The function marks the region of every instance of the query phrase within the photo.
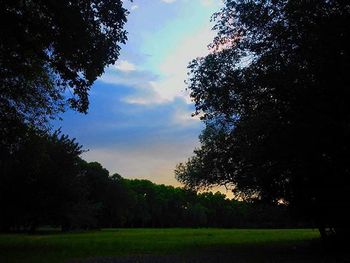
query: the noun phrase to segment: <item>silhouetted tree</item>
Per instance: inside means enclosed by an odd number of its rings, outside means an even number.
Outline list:
[[[125,222],[129,206],[132,198],[127,187],[126,187],[123,179],[120,175],[116,174],[109,176],[109,172],[98,162],[92,162],[88,163],[84,161],[81,161],[80,168],[80,176],[83,187],[86,189],[88,203],[92,206],[93,219],[90,224],[85,226],[85,228],[116,227],[122,227]]]
[[[2,22],[0,29],[0,172],[1,204],[8,213],[3,219],[1,224],[5,229],[9,221],[11,226],[27,224],[34,229],[38,224],[47,223],[62,225],[67,229],[84,225],[89,226],[98,224],[94,215],[98,205],[87,200],[94,194],[80,178],[80,149],[74,141],[65,136],[60,136],[56,133],[52,134],[45,134],[48,130],[48,120],[55,117],[69,106],[77,111],[86,113],[88,108],[88,91],[97,77],[101,75],[107,65],[115,63],[119,55],[120,45],[126,41],[126,33],[123,29],[126,19],[127,12],[122,6],[122,0],[81,0],[77,1],[29,0],[0,0],[0,15]],[[101,191],[97,186],[95,191]],[[8,193],[10,188],[13,194]]]
[[[0,32],[0,110],[2,117],[14,114],[27,121],[38,124],[45,122],[46,118],[54,116],[58,112],[62,111],[67,97],[71,107],[81,112],[86,112],[88,108],[88,92],[95,79],[102,74],[105,66],[115,63],[119,55],[120,43],[126,43],[126,34],[123,28],[126,21],[127,12],[122,6],[122,1],[118,0],[107,1],[103,0],[56,1],[11,0],[2,0],[0,14],[2,21]]]
[[[350,44],[350,5],[348,1],[334,0],[309,1],[275,0],[248,1],[238,0],[226,0],[223,9],[213,16],[218,20],[215,27],[218,33],[211,47],[213,51],[205,57],[194,60],[190,65],[189,89],[196,106],[196,112],[201,114],[206,127],[200,138],[202,146],[194,151],[195,155],[185,164],[179,164],[176,170],[176,177],[189,187],[198,188],[216,185],[231,185],[236,196],[275,203],[283,201],[302,214],[311,217],[324,235],[326,228],[331,228],[336,233],[348,233],[350,218],[345,208],[350,200],[347,191],[349,187],[350,155],[350,116],[349,112],[350,98],[349,52]]]
[[[66,136],[56,132],[50,135],[33,129],[28,129],[14,149],[12,154],[7,159],[0,163],[1,174],[0,179],[0,201],[1,217],[0,222],[1,228],[6,230],[13,228],[28,230],[35,230],[36,227],[44,224],[59,225],[63,225],[76,223],[86,219],[89,210],[84,189],[81,184],[79,176],[79,166],[81,147],[75,141],[70,139]]]

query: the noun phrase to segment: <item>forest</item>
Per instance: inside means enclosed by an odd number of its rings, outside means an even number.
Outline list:
[[[57,132],[50,135],[44,134],[39,135],[33,131],[29,131],[18,150],[17,159],[6,159],[6,169],[8,176],[1,176],[0,205],[2,209],[2,215],[0,221],[1,230],[7,232],[12,231],[33,232],[43,226],[60,229],[64,231],[128,227],[149,227],[156,228],[183,227],[268,228],[304,227],[309,226],[306,222],[297,224],[292,218],[285,205],[272,205],[230,200],[223,193],[199,192],[184,188],[155,184],[148,180],[126,179],[117,174],[112,175],[97,162],[86,162],[80,158],[81,148],[75,141]]]

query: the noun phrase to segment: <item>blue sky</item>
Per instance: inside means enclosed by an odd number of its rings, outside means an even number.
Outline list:
[[[90,93],[90,106],[88,114],[84,115],[71,111],[66,112],[63,116],[63,120],[54,125],[61,127],[63,132],[75,138],[89,151],[83,154],[83,158],[89,161],[98,161],[112,173],[117,172],[126,178],[139,178],[148,179],[156,183],[179,185],[174,178],[174,170],[177,163],[185,161],[192,154],[193,150],[198,144],[198,135],[203,127],[199,119],[190,117],[194,108],[185,89],[184,81],[187,75],[187,65],[194,58],[208,54],[207,46],[215,36],[211,29],[210,16],[222,6],[221,0],[136,0],[133,2],[125,1],[125,5],[130,12],[126,29],[129,33],[127,44],[122,46],[121,55],[117,63],[105,69],[105,74],[96,81]]]

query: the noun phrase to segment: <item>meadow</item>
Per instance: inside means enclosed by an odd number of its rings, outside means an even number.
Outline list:
[[[281,230],[243,229],[198,229],[181,228],[177,229],[105,229],[101,231],[66,233],[55,232],[49,233],[39,233],[34,235],[24,234],[0,234],[0,262],[5,263],[23,262],[36,263],[48,262],[52,263],[67,262],[220,262],[336,262],[324,255],[318,247],[319,231],[310,229],[287,229]]]

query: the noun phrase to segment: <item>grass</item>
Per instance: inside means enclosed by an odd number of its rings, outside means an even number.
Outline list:
[[[305,260],[314,257],[314,253],[304,253],[311,240],[319,238],[319,231],[308,229],[268,230],[238,229],[107,229],[100,231],[76,233],[57,233],[32,235],[20,234],[0,234],[0,262],[5,263],[23,262],[34,263],[47,262],[51,263],[66,262],[74,259],[94,257],[117,256],[144,255],[199,255],[205,253],[212,255],[218,254],[250,259],[242,262],[266,262],[283,262],[287,259],[296,259],[289,262],[299,262],[300,257],[303,262],[313,262]],[[271,259],[278,260],[280,256],[282,261],[267,261]],[[283,258],[287,254],[287,258]]]

